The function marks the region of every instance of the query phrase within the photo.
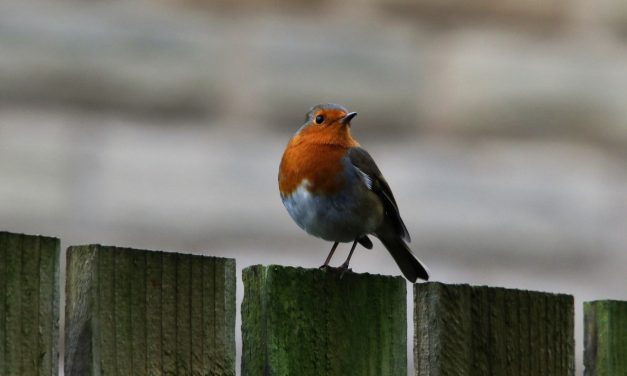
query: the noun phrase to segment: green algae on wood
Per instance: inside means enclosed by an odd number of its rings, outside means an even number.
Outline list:
[[[407,356],[406,283],[403,278],[363,274],[326,272],[318,269],[306,269],[272,265],[268,266],[256,265],[243,270],[244,296],[242,307],[242,376],[263,375],[322,375],[393,375],[407,375]]]
[[[69,247],[67,255],[66,303],[66,340],[65,375],[175,375],[179,374],[229,376],[235,374],[235,261],[230,259],[102,246],[101,245]]]
[[[584,354],[585,376],[596,376],[627,375],[627,301],[601,300],[601,301],[584,302]]]
[[[59,258],[60,242],[57,238],[0,232],[0,358],[0,375],[58,375],[58,367],[59,273]]]
[[[480,286],[450,285],[432,282],[414,285],[415,355],[415,376],[466,376],[483,375],[506,376],[574,376],[574,315],[573,296],[567,295]]]

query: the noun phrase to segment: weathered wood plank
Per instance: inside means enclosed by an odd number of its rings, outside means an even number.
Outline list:
[[[215,304],[217,297],[214,290],[215,282],[215,264],[204,263],[202,266],[203,268],[203,303],[204,301],[203,312],[204,321],[203,330],[203,338],[207,339],[203,347],[203,361],[204,367],[208,367],[211,369],[218,369],[219,365],[216,360],[217,356],[216,347],[216,337],[211,333],[214,333],[216,324],[214,315],[215,309]]]
[[[92,349],[100,353],[100,371],[106,375],[117,375],[116,349],[115,300],[115,282],[116,278],[114,258],[114,248],[102,247],[95,246],[97,254],[97,273],[94,277],[98,283],[98,298],[99,311],[97,312],[96,321],[101,327],[91,329],[98,330],[100,339],[99,347]],[[69,273],[69,268],[66,267],[66,273]],[[68,254],[72,251],[68,250]],[[101,349],[105,351],[98,351]]]
[[[8,268],[7,267],[8,239],[7,233],[3,232],[0,232],[0,373],[4,374],[6,371],[7,360],[6,362],[6,349],[5,340],[7,327],[6,326],[6,319],[7,315],[6,312],[7,290],[7,278],[6,277]]]
[[[599,376],[624,375],[627,371],[627,301],[603,300],[584,303],[584,327],[585,331],[584,342],[584,354],[585,376]]]
[[[235,261],[226,259],[93,245],[68,248],[67,270],[66,356],[65,369],[66,375],[171,375],[190,374],[195,352],[202,355],[202,344],[210,344],[210,350],[224,367],[218,369],[212,368],[210,363],[196,362],[195,373],[201,375],[235,375],[235,345],[234,341],[235,307]],[[211,280],[206,285],[204,271],[208,269],[218,269],[228,283]],[[204,309],[205,299],[192,300],[206,295],[208,289],[221,308],[208,311]],[[208,330],[201,330],[205,321],[204,313],[210,313],[213,321],[219,323]],[[192,343],[201,345],[200,349],[192,348]],[[200,291],[192,291],[192,284]],[[192,282],[192,277],[200,279]]]
[[[6,344],[5,371],[6,375],[20,374],[22,346],[18,345],[20,342],[21,321],[22,317],[21,312],[21,301],[22,299],[20,286],[21,282],[21,256],[23,244],[23,236],[9,236],[7,247],[8,249],[5,260],[7,269],[6,280],[6,330],[4,339]]]
[[[37,338],[39,349],[52,349],[49,351],[40,351],[38,355],[39,357],[39,364],[38,371],[40,376],[50,376],[58,374],[59,362],[59,323],[60,303],[59,294],[60,288],[59,283],[60,279],[59,270],[60,241],[56,238],[48,237],[40,237],[39,270],[39,299],[40,305],[39,309],[38,332]]]
[[[349,273],[340,278],[340,274],[314,269],[256,265],[243,270],[244,300],[242,304],[242,334],[243,338],[242,375],[405,375],[407,371],[406,346],[406,282],[402,278]]]
[[[21,372],[25,375],[36,375],[38,371],[38,357],[36,343],[37,345],[37,331],[39,316],[39,255],[40,251],[39,247],[40,243],[38,238],[28,236],[23,238],[21,260],[21,278],[20,282],[21,292],[21,317],[22,323],[20,340],[22,351],[22,357]]]
[[[214,294],[216,294],[214,309],[214,323],[216,343],[215,349],[229,349],[229,351],[220,350],[220,353],[216,354],[214,363],[217,374],[235,374],[235,357],[231,354],[235,354],[235,332],[224,329],[234,325],[235,309],[235,279],[229,277],[228,269],[234,268],[234,265],[229,264],[227,260],[223,259],[224,265],[216,264],[214,267]],[[217,312],[227,312],[227,315],[221,315]],[[221,291],[225,292],[223,297]]]
[[[58,306],[59,294],[57,281],[59,264],[59,239],[47,237],[0,232],[0,375],[56,375],[58,360]]]
[[[161,329],[162,337],[162,371],[164,375],[176,375],[176,337],[177,329],[176,325],[177,321],[176,312],[176,266],[177,258],[175,254],[169,253],[164,253],[162,259],[162,279],[161,283],[162,293]]]
[[[151,252],[145,255],[146,261],[146,340],[147,366],[147,373],[150,375],[160,375],[163,368],[163,345],[162,347],[163,340],[161,324],[162,316],[162,276],[163,272],[162,265],[162,253],[156,252]]]
[[[415,284],[414,290],[415,312],[415,359],[417,376],[434,375],[486,375],[503,376],[520,375],[531,376],[574,375],[573,297],[567,295],[464,285],[448,285],[440,283]]]
[[[116,371],[117,375],[123,375],[132,373],[132,336],[131,305],[136,304],[131,299],[131,289],[130,280],[132,276],[131,264],[133,256],[133,252],[129,252],[125,249],[117,248],[112,251],[114,258],[115,278],[113,282],[114,289],[113,294],[114,302],[115,351]],[[141,325],[141,322],[133,324]]]
[[[191,372],[191,356],[192,352],[191,345],[191,326],[192,322],[191,317],[191,257],[180,255],[177,261],[176,284],[176,318],[176,328],[177,332],[176,339],[176,369],[177,375],[189,375]]]
[[[203,293],[203,264],[199,256],[194,256],[191,260],[191,274],[190,297],[191,301],[190,314],[191,319],[190,328],[192,333],[191,338],[191,372],[192,376],[203,376],[203,345],[204,347],[203,335],[192,335],[195,333],[203,333],[203,308],[204,304]]]
[[[99,293],[99,284],[97,283],[98,267],[95,247],[84,246],[86,247],[75,247],[72,252],[66,254],[67,270],[71,268],[71,272],[66,273],[66,296],[65,307],[66,311],[65,344],[65,355],[64,370],[66,375],[84,375],[89,376],[100,373],[100,361],[93,352],[93,343],[100,347],[101,335],[92,331],[92,323],[94,316],[98,317],[99,309],[97,297]],[[95,365],[91,364],[92,358]]]
[[[144,376],[148,374],[147,369],[146,320],[147,293],[146,289],[147,261],[147,257],[139,252],[132,252],[131,257],[130,294],[131,324],[132,360],[132,374],[136,376]]]

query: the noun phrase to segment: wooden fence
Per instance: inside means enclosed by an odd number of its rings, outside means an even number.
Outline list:
[[[235,260],[183,254],[90,245],[71,247],[67,251],[65,350],[65,375],[235,375],[235,291],[236,279]],[[407,375],[407,330],[406,281],[400,277],[347,273],[343,275],[314,269],[256,265],[243,270],[244,296],[242,307],[242,375]],[[572,296],[501,288],[426,283],[413,285],[415,376],[448,375],[574,375],[574,301]],[[0,232],[0,333],[0,375],[58,375],[59,303],[59,239]],[[627,302],[598,301],[585,303],[585,375],[627,375]]]

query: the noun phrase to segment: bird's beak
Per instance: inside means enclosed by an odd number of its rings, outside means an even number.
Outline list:
[[[340,118],[340,123],[347,125],[350,124],[351,120],[358,114],[355,112],[351,112],[347,114],[341,119]]]

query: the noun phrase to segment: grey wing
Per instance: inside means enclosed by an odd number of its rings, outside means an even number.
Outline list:
[[[388,184],[382,175],[379,169],[374,161],[367,151],[359,147],[350,148],[348,155],[350,161],[363,182],[369,189],[378,195],[384,205],[386,217],[392,220],[399,235],[405,241],[410,242],[411,238],[401,217],[399,211],[396,201]]]

